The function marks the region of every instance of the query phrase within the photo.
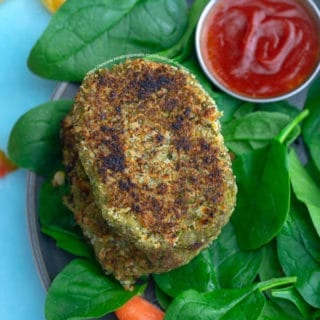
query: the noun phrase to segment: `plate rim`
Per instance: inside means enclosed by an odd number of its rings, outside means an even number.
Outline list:
[[[27,221],[29,233],[29,239],[33,255],[33,260],[34,260],[40,281],[45,290],[48,291],[51,281],[43,256],[40,245],[40,241],[38,233],[39,227],[39,222],[35,215],[36,209],[36,183],[37,177],[35,173],[28,171],[27,174]]]
[[[37,196],[36,192],[37,188],[37,174],[29,170],[28,169],[26,179],[26,193],[27,215],[27,221],[29,242],[31,246],[32,253],[38,276],[42,285],[46,292],[47,292],[49,288],[52,281],[50,278],[49,274],[44,258],[43,253],[41,249],[39,235],[39,231],[41,231],[39,220],[37,214]],[[50,101],[54,101],[60,99],[63,95],[67,89],[70,83],[66,82],[58,82],[49,100]]]

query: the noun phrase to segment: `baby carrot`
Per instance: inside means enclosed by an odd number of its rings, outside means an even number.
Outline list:
[[[116,309],[115,313],[119,320],[162,320],[164,317],[164,312],[157,307],[146,300],[140,296],[135,296],[117,310]]]
[[[15,170],[16,168],[17,170],[17,166],[10,161],[2,150],[0,150],[0,178],[3,177],[10,172]]]

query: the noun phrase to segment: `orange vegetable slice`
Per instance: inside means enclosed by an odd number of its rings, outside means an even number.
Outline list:
[[[156,306],[152,304],[142,297],[140,296],[135,296],[127,302],[121,307],[114,312],[119,320],[164,320],[164,312],[162,311]]]
[[[9,160],[4,152],[5,151],[0,150],[0,178],[4,177],[6,175],[12,171],[16,170],[17,168],[17,166]]]
[[[55,13],[59,8],[66,0],[41,0],[43,4],[51,13]]]

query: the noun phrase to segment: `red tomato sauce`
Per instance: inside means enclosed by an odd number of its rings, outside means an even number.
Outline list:
[[[212,74],[228,88],[242,95],[259,98],[266,98],[275,97],[289,92],[304,82],[314,70],[319,60],[320,35],[316,19],[301,2],[293,0],[222,0],[215,5],[205,20],[201,37],[201,49],[205,63]]]

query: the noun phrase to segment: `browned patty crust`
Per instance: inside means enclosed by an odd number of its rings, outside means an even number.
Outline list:
[[[73,197],[69,204],[84,232],[95,247],[97,256],[103,267],[124,283],[129,283],[142,274],[166,271],[186,263],[215,238],[228,220],[235,205],[236,187],[228,153],[224,145],[218,120],[220,114],[214,102],[191,75],[185,71],[166,64],[139,59],[114,66],[111,70],[99,69],[89,74],[83,82],[70,115],[64,122],[64,156],[72,187]],[[133,265],[137,264],[139,270],[126,270],[116,262],[108,266],[108,256],[102,253],[113,246],[107,241],[100,243],[97,238],[103,238],[104,232],[116,236],[116,243],[122,242],[121,248],[129,248],[123,256]],[[109,259],[117,261],[117,252],[109,253]],[[84,186],[86,196],[81,195]]]

